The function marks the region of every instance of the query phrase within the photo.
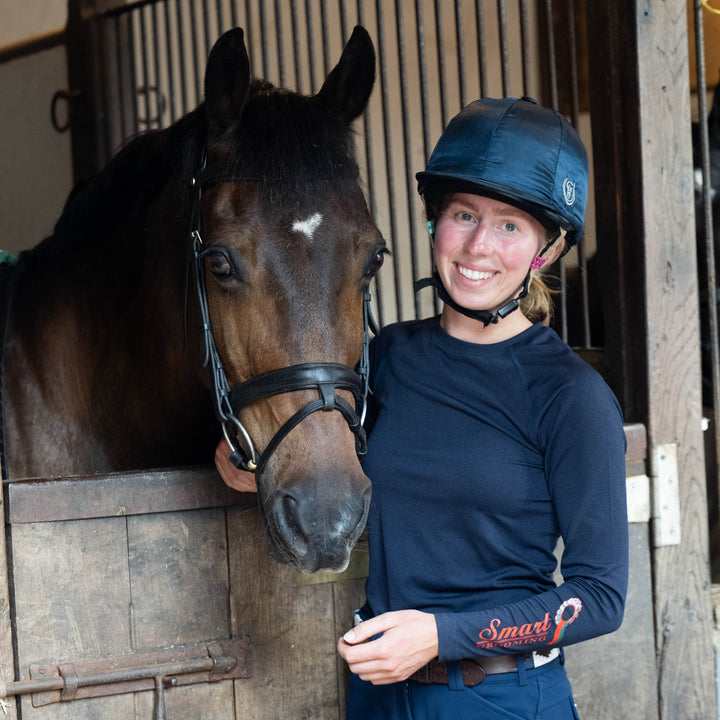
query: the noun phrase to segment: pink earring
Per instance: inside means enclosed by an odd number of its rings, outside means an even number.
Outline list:
[[[532,262],[530,268],[533,269],[538,269],[542,268],[547,261],[547,259],[537,256]]]

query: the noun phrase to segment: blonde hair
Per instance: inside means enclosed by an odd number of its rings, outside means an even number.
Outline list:
[[[551,247],[552,258],[549,264],[542,268],[531,270],[531,274],[527,296],[520,301],[520,311],[533,323],[542,322],[546,327],[550,324],[553,318],[555,307],[553,296],[560,292],[548,286],[545,280],[548,274],[548,268],[557,258],[561,256],[565,246],[565,231],[563,230],[558,238]],[[548,240],[552,239],[552,234],[548,233]]]

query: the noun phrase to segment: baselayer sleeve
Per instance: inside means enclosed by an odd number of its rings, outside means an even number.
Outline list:
[[[628,534],[626,501],[625,456],[626,444],[620,409],[615,398],[600,377],[590,375],[580,386],[560,391],[539,414],[538,442],[544,449],[546,479],[564,544],[561,566],[563,581],[560,585],[513,603],[476,611],[436,614],[439,640],[439,659],[444,661],[498,654],[522,653],[572,644],[616,630],[622,622],[628,575]]]

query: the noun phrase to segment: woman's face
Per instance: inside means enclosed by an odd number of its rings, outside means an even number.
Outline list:
[[[446,198],[437,221],[434,244],[434,260],[443,285],[456,303],[468,309],[493,311],[518,294],[532,262],[547,242],[547,231],[537,220],[527,213],[509,204],[479,195],[459,193]]]

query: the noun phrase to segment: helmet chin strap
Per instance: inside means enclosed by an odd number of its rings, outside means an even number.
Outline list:
[[[486,310],[472,310],[464,307],[455,302],[444,286],[436,268],[434,268],[431,277],[420,279],[414,283],[414,291],[417,292],[425,287],[432,286],[436,289],[440,299],[456,311],[472,319],[482,322],[484,327],[494,324],[519,308],[520,302],[528,293],[532,270],[542,267],[547,262],[543,256],[561,235],[563,231],[558,231],[556,235],[550,240],[533,261],[516,296],[508,300],[493,312]]]

